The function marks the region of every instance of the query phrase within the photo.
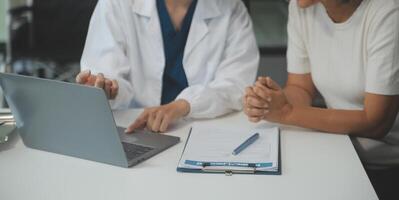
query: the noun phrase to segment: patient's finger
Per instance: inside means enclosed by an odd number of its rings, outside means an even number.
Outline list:
[[[273,80],[269,77],[266,78],[267,85],[268,87],[277,91],[281,90],[281,87]]]
[[[266,101],[262,99],[262,100],[259,98],[252,97],[248,97],[247,100],[247,104],[252,107],[259,108],[267,108],[269,107],[269,103]]]
[[[267,86],[267,77],[259,77],[257,80],[257,82],[261,83],[262,85]]]
[[[250,117],[248,118],[250,122],[257,123],[261,121],[261,118],[259,117]]]
[[[266,101],[271,102],[272,94],[272,90],[271,90],[264,86],[258,83],[257,83],[255,88],[254,89],[255,94],[261,98]]]
[[[251,108],[247,108],[247,111],[246,111],[249,117],[263,117],[268,111],[267,109],[263,109]]]
[[[257,96],[256,95],[253,90],[253,87],[247,87],[245,91],[245,97],[253,96]]]

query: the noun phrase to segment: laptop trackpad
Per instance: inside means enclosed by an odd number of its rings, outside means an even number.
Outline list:
[[[155,148],[163,149],[179,142],[180,138],[172,136],[164,135],[162,134],[152,133],[147,130],[137,130],[132,134],[128,134],[124,133],[125,129],[123,128],[118,127],[118,130],[119,136],[122,142],[130,143]]]
[[[135,136],[133,135],[135,134],[127,134],[126,135],[125,130],[127,128],[117,127],[120,139],[122,142],[131,143],[136,143],[139,139]]]

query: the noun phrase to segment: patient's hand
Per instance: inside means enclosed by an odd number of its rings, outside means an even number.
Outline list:
[[[190,104],[185,100],[178,100],[163,106],[149,108],[145,109],[143,113],[138,117],[136,121],[129,126],[126,130],[126,133],[132,133],[134,130],[144,128],[146,127],[149,130],[153,132],[165,132],[172,123],[181,118],[187,115],[190,111]]]
[[[88,71],[83,71],[78,74],[76,78],[76,82],[83,85],[92,86],[100,88],[104,90],[108,99],[115,99],[118,93],[119,87],[118,82],[115,80],[111,80],[107,78],[106,79],[102,73],[100,73],[97,75],[92,75],[90,70],[86,70]]]
[[[247,88],[246,94],[244,98],[244,111],[249,118],[250,121],[254,122],[258,122],[263,119],[271,122],[275,122],[279,123],[283,122],[285,118],[289,115],[292,109],[292,105],[288,101],[281,87],[270,78],[268,77],[260,77],[256,83],[255,86]]]
[[[246,88],[245,96],[243,98],[243,102],[244,112],[248,117],[249,121],[256,123],[262,120],[268,111],[269,106],[269,102],[266,101],[257,96],[254,91],[254,87],[252,86]]]

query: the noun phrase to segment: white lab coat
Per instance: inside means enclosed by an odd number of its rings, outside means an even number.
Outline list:
[[[252,23],[245,7],[240,0],[198,0],[184,54],[183,64],[189,85],[176,99],[185,99],[190,103],[191,109],[188,117],[201,118],[210,118],[219,116],[242,108],[241,98],[247,85],[252,84],[255,78],[259,62],[259,54],[253,31]],[[112,109],[140,108],[144,107],[159,106],[161,100],[162,80],[165,63],[162,33],[155,0],[99,0],[98,4],[92,17],[81,63],[82,70],[89,69],[94,73],[104,73],[106,77],[118,80],[120,88],[117,98],[111,102]]]

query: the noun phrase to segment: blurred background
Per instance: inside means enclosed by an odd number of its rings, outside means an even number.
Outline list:
[[[83,48],[90,18],[98,0],[0,0],[0,72],[4,71],[50,79],[73,82],[76,75],[79,71],[79,62]],[[287,37],[286,29],[288,8],[288,0],[244,0],[252,18],[257,39],[262,58],[258,74],[272,76],[279,84],[284,84],[287,76],[285,55],[286,51]],[[0,105],[5,105],[0,90]]]

